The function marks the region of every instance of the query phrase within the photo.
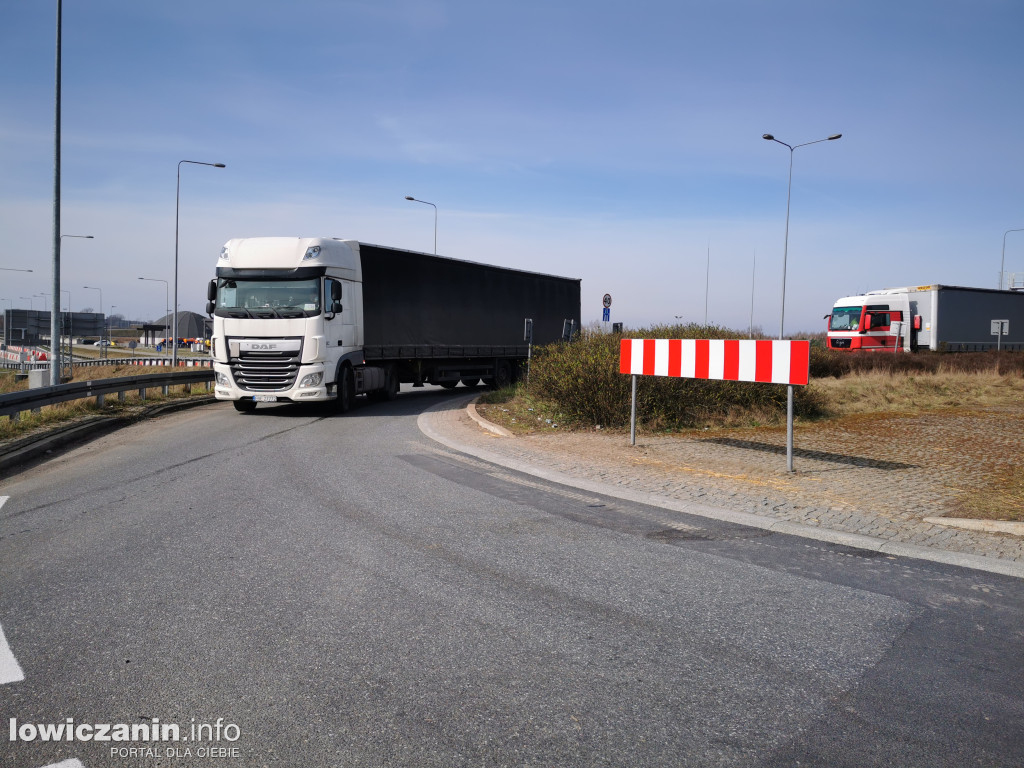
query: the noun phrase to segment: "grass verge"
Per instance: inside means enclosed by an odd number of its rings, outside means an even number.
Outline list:
[[[0,417],[0,441],[15,439],[46,431],[96,415],[113,416],[128,416],[142,412],[150,406],[164,402],[195,397],[203,397],[209,394],[202,385],[193,384],[191,394],[186,384],[169,387],[168,395],[164,395],[160,387],[147,389],[146,399],[142,399],[137,391],[126,393],[125,400],[118,400],[117,395],[106,395],[104,407],[97,406],[95,398],[67,402],[41,408],[38,412],[22,412],[17,422],[5,417]],[[126,366],[111,366],[83,367],[75,369],[72,381],[91,381],[102,379],[167,372],[167,367]],[[13,372],[3,371],[0,375],[0,394],[27,389],[27,381],[16,381]]]

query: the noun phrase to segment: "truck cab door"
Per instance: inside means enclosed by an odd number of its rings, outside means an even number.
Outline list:
[[[324,278],[324,336],[329,358],[336,359],[338,348],[346,344],[344,322],[345,306],[345,293],[343,281],[332,278]]]

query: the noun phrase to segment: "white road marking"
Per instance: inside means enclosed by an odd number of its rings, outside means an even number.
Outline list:
[[[83,764],[77,759],[68,759],[56,764],[45,766],[42,768],[84,768]]]
[[[8,496],[0,496],[0,509],[3,509],[2,508],[6,502],[10,497]]]
[[[0,685],[24,680],[24,674],[8,645],[1,626],[0,627]]]

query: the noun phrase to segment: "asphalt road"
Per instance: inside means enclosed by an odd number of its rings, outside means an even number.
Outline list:
[[[537,480],[446,449],[418,432],[416,414],[451,400],[450,392],[406,391],[393,403],[361,404],[348,416],[277,405],[246,416],[220,404],[171,415],[112,434],[0,483],[0,732],[0,765],[7,766],[409,766],[1021,766],[1024,757],[1024,583],[1011,578],[827,545],[631,504]],[[179,741],[143,740],[154,719],[178,726]],[[71,740],[43,741],[41,731],[73,726]],[[93,741],[105,723],[128,741]]]

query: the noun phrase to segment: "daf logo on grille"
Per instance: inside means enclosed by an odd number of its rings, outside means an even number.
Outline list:
[[[241,352],[298,352],[301,348],[301,340],[291,339],[276,340],[272,341],[251,339],[252,340],[239,340],[238,347]]]

